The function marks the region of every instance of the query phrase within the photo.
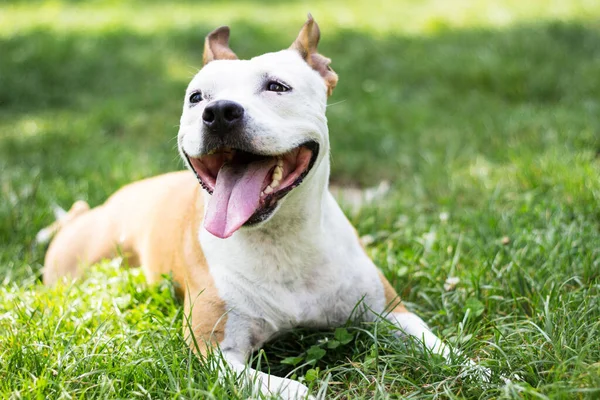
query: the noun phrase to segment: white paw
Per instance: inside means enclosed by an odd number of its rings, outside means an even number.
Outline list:
[[[315,398],[309,395],[309,388],[299,382],[291,381],[288,385],[278,391],[279,396],[283,399],[288,400],[302,400],[307,399],[314,400]]]
[[[285,400],[294,400],[315,399],[315,397],[309,395],[309,391],[308,387],[294,380],[276,377],[271,375],[272,376],[264,376],[260,378],[260,382],[257,382],[263,395],[270,396],[276,395]]]

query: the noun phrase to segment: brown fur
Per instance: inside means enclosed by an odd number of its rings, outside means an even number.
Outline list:
[[[228,26],[224,26],[214,30],[206,37],[203,58],[204,65],[214,60],[221,60],[225,59],[230,60],[234,60],[238,58],[234,52],[229,47],[229,41],[230,31]]]
[[[317,49],[320,38],[320,30],[313,18],[309,13],[307,22],[305,23],[296,39],[290,47],[290,49],[297,50],[309,65],[323,77],[327,87],[327,95],[330,96],[338,82],[338,76],[330,67],[331,60],[328,58],[318,53]]]
[[[121,254],[126,256],[131,266],[142,266],[149,282],[156,282],[162,275],[171,273],[179,295],[183,297],[185,316],[191,316],[190,323],[201,352],[206,352],[205,343],[219,342],[223,339],[226,314],[225,304],[219,297],[197,238],[203,214],[203,200],[200,186],[189,171],[167,174],[130,184],[118,191],[102,205],[80,215],[65,225],[52,242],[46,255],[43,280],[45,284],[53,284],[65,276],[79,277],[86,266]]]
[[[395,290],[379,269],[378,271],[379,277],[381,282],[383,286],[386,308],[386,312],[401,313],[409,312],[402,303],[401,299]],[[364,252],[366,253],[366,248],[361,239],[358,231],[354,227],[354,232],[357,237],[360,244]]]
[[[401,300],[396,291],[385,277],[381,271],[378,271],[384,290],[385,302],[387,307],[386,310],[387,311],[395,313],[402,313],[409,312],[404,306],[401,302]]]

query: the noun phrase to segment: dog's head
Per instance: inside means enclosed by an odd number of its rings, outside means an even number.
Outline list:
[[[204,66],[192,80],[187,88],[178,137],[179,150],[186,163],[195,173],[200,183],[211,196],[206,211],[204,227],[214,235],[223,238],[229,237],[242,226],[249,226],[268,220],[277,210],[287,195],[301,185],[303,180],[310,180],[322,164],[328,172],[327,160],[329,149],[328,133],[325,113],[327,96],[331,93],[337,82],[337,76],[329,67],[330,60],[316,52],[320,34],[317,24],[310,15],[290,49],[262,55],[248,60],[239,60],[228,44],[230,28],[222,27],[207,35],[204,51]]]

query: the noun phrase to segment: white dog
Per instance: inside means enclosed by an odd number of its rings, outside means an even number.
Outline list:
[[[257,372],[245,365],[248,355],[279,332],[298,327],[330,327],[345,324],[350,317],[357,321],[371,321],[384,314],[404,333],[418,337],[429,350],[448,356],[449,350],[428,328],[423,321],[400,304],[396,293],[364,251],[355,232],[327,188],[330,168],[326,102],[339,79],[329,66],[330,60],[318,53],[319,29],[311,15],[289,49],[240,61],[228,46],[229,28],[222,27],[209,34],[205,41],[204,67],[190,82],[185,97],[178,140],[180,154],[191,171],[172,173],[130,184],[117,192],[102,205],[92,209],[79,202],[54,228],[58,233],[46,255],[44,279],[48,285],[65,276],[77,277],[86,265],[115,256],[117,248],[129,257],[129,265],[141,265],[149,282],[156,281],[164,273],[171,273],[184,299],[185,314],[191,316],[185,328],[191,327],[190,343],[197,343],[202,354],[211,346],[218,345],[224,359],[232,369],[258,381],[264,393],[278,393],[285,398],[307,397],[309,389],[301,383]]]

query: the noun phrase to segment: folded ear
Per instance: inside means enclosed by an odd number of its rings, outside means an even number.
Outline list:
[[[239,59],[236,55],[229,47],[229,39],[230,31],[228,26],[223,26],[216,29],[206,36],[203,57],[204,66],[211,61],[224,59],[231,60]]]
[[[338,81],[338,76],[329,66],[331,59],[317,53],[317,48],[320,37],[320,31],[318,26],[311,14],[308,14],[308,20],[303,26],[298,36],[290,48],[298,51],[303,59],[316,71],[323,77],[327,86],[327,94],[330,96]]]

